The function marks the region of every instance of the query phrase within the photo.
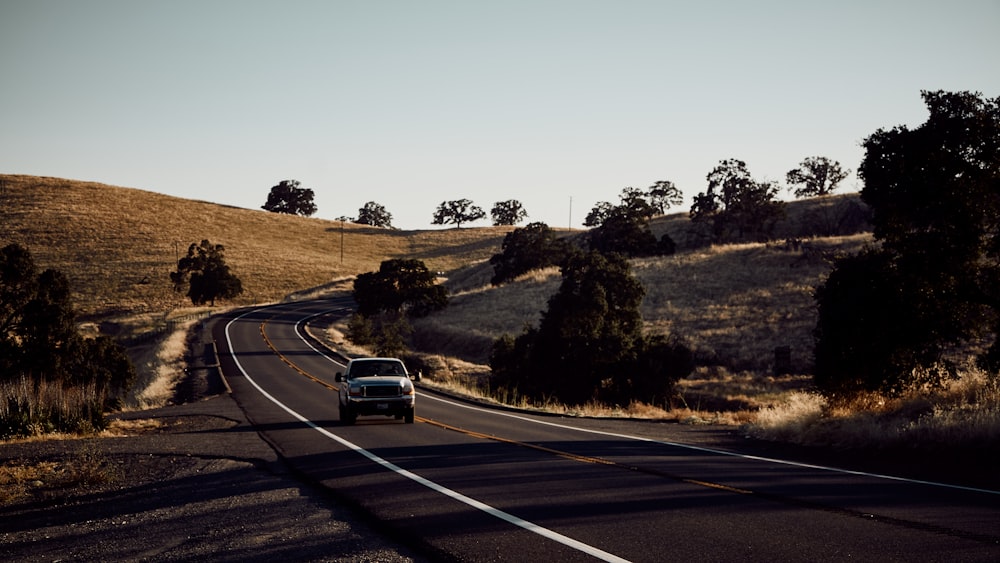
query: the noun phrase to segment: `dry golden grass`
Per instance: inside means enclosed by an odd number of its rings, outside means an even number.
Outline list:
[[[748,433],[762,438],[803,444],[832,446],[840,448],[886,447],[923,447],[946,448],[960,446],[990,449],[1000,443],[1000,379],[970,367],[963,372],[960,378],[947,383],[941,388],[917,390],[901,397],[890,398],[874,395],[859,397],[847,404],[831,404],[818,394],[802,391],[789,394],[782,403],[761,409],[753,423],[747,427]]]
[[[790,346],[792,353],[792,372],[802,374],[811,370],[812,331],[817,321],[813,291],[832,267],[826,258],[834,253],[855,251],[872,240],[869,234],[811,240],[805,248],[789,248],[782,244],[754,244],[713,246],[669,256],[632,260],[633,272],[647,290],[641,308],[648,332],[680,335],[696,353],[701,364],[726,366],[729,370],[766,372],[772,369],[776,346]],[[420,348],[436,353],[457,352],[468,361],[486,362],[493,340],[505,333],[519,334],[526,323],[537,324],[550,296],[557,290],[562,278],[556,267],[532,272],[499,287],[489,286],[490,264],[483,263],[445,282],[452,294],[450,307],[414,323]]]
[[[0,439],[19,436],[57,432],[69,432],[92,433],[104,427],[104,421],[100,413],[95,413],[94,406],[103,404],[104,396],[98,393],[93,384],[78,386],[67,386],[42,380],[37,382],[23,376],[16,379],[4,378],[0,383]]]
[[[129,342],[129,353],[140,378],[126,404],[130,409],[161,405],[172,395],[174,386],[182,375],[186,331],[193,321],[186,320],[208,312],[209,308],[193,308],[183,293],[174,292],[168,276],[189,245],[207,239],[226,247],[226,260],[245,288],[245,294],[227,306],[298,299],[346,289],[356,274],[377,269],[382,260],[393,258],[418,258],[434,271],[448,271],[485,260],[495,252],[510,228],[472,228],[431,231],[401,231],[238,208],[182,199],[136,189],[45,177],[0,175],[0,247],[15,242],[29,249],[39,271],[54,267],[69,278],[74,304],[86,334],[104,333]]]
[[[732,370],[752,370],[765,373],[773,367],[775,347],[790,346],[793,373],[808,373],[811,369],[813,340],[812,333],[816,323],[814,291],[830,271],[831,266],[826,258],[836,252],[854,252],[872,240],[869,234],[811,240],[806,248],[790,248],[782,244],[752,244],[715,246],[671,256],[633,261],[633,271],[647,291],[641,309],[648,330],[657,333],[676,334],[686,339],[702,364],[725,366]]]
[[[168,276],[189,245],[206,239],[226,247],[226,261],[242,282],[246,292],[235,304],[274,302],[294,292],[328,284],[334,280],[377,269],[382,260],[401,257],[422,259],[431,270],[448,271],[487,258],[496,252],[508,228],[469,228],[432,231],[401,231],[245,209],[177,198],[135,189],[46,177],[1,175],[5,186],[0,203],[0,244],[17,243],[29,248],[39,269],[56,268],[69,277],[78,313],[88,318],[141,313],[159,313],[190,305],[182,293],[173,292]]]

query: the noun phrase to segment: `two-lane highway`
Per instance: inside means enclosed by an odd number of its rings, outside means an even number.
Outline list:
[[[388,530],[428,547],[436,557],[470,561],[559,561],[595,559],[613,561],[772,560],[841,560],[1000,561],[1000,493],[987,489],[959,487],[751,456],[687,443],[688,429],[675,425],[552,417],[477,406],[420,389],[417,399],[417,424],[408,425],[390,418],[364,418],[351,427],[339,424],[334,374],[341,367],[334,356],[305,336],[305,323],[319,315],[349,311],[348,301],[313,301],[248,310],[216,326],[216,338],[224,370],[236,398],[258,430],[297,470],[385,522]]]

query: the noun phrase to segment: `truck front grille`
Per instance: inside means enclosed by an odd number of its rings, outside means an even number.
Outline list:
[[[401,387],[397,385],[376,385],[374,386],[365,386],[363,389],[363,395],[366,397],[396,397],[402,395]]]

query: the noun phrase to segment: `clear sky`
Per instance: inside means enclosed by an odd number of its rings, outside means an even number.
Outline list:
[[[252,0],[0,0],[0,172],[96,181],[259,210],[272,186],[290,178],[315,191],[319,218],[353,217],[368,200],[383,204],[401,229],[430,229],[434,209],[443,201],[468,198],[488,212],[496,201],[518,199],[533,221],[576,228],[597,201],[616,202],[623,187],[645,188],[660,180],[672,180],[687,196],[681,210],[689,210],[692,196],[706,189],[705,175],[722,159],[741,158],[756,179],[779,181],[806,156],[826,156],[855,171],[863,155],[859,142],[879,128],[921,124],[927,117],[920,90],[969,90],[1000,97],[1000,0],[799,1],[479,0],[256,1]],[[852,173],[840,191],[856,191],[862,186]]]

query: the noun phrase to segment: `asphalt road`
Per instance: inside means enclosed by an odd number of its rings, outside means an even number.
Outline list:
[[[731,561],[735,560],[800,561],[1000,561],[1000,492],[990,488],[902,478],[871,471],[845,470],[811,460],[780,459],[752,447],[744,451],[730,431],[643,422],[555,417],[488,408],[419,389],[416,425],[387,418],[361,418],[353,427],[339,424],[335,386],[336,358],[306,336],[305,324],[318,315],[343,313],[349,305],[342,301],[312,301],[247,311],[217,324],[215,334],[222,365],[234,396],[263,437],[301,474],[370,513],[437,559],[469,561]]]

